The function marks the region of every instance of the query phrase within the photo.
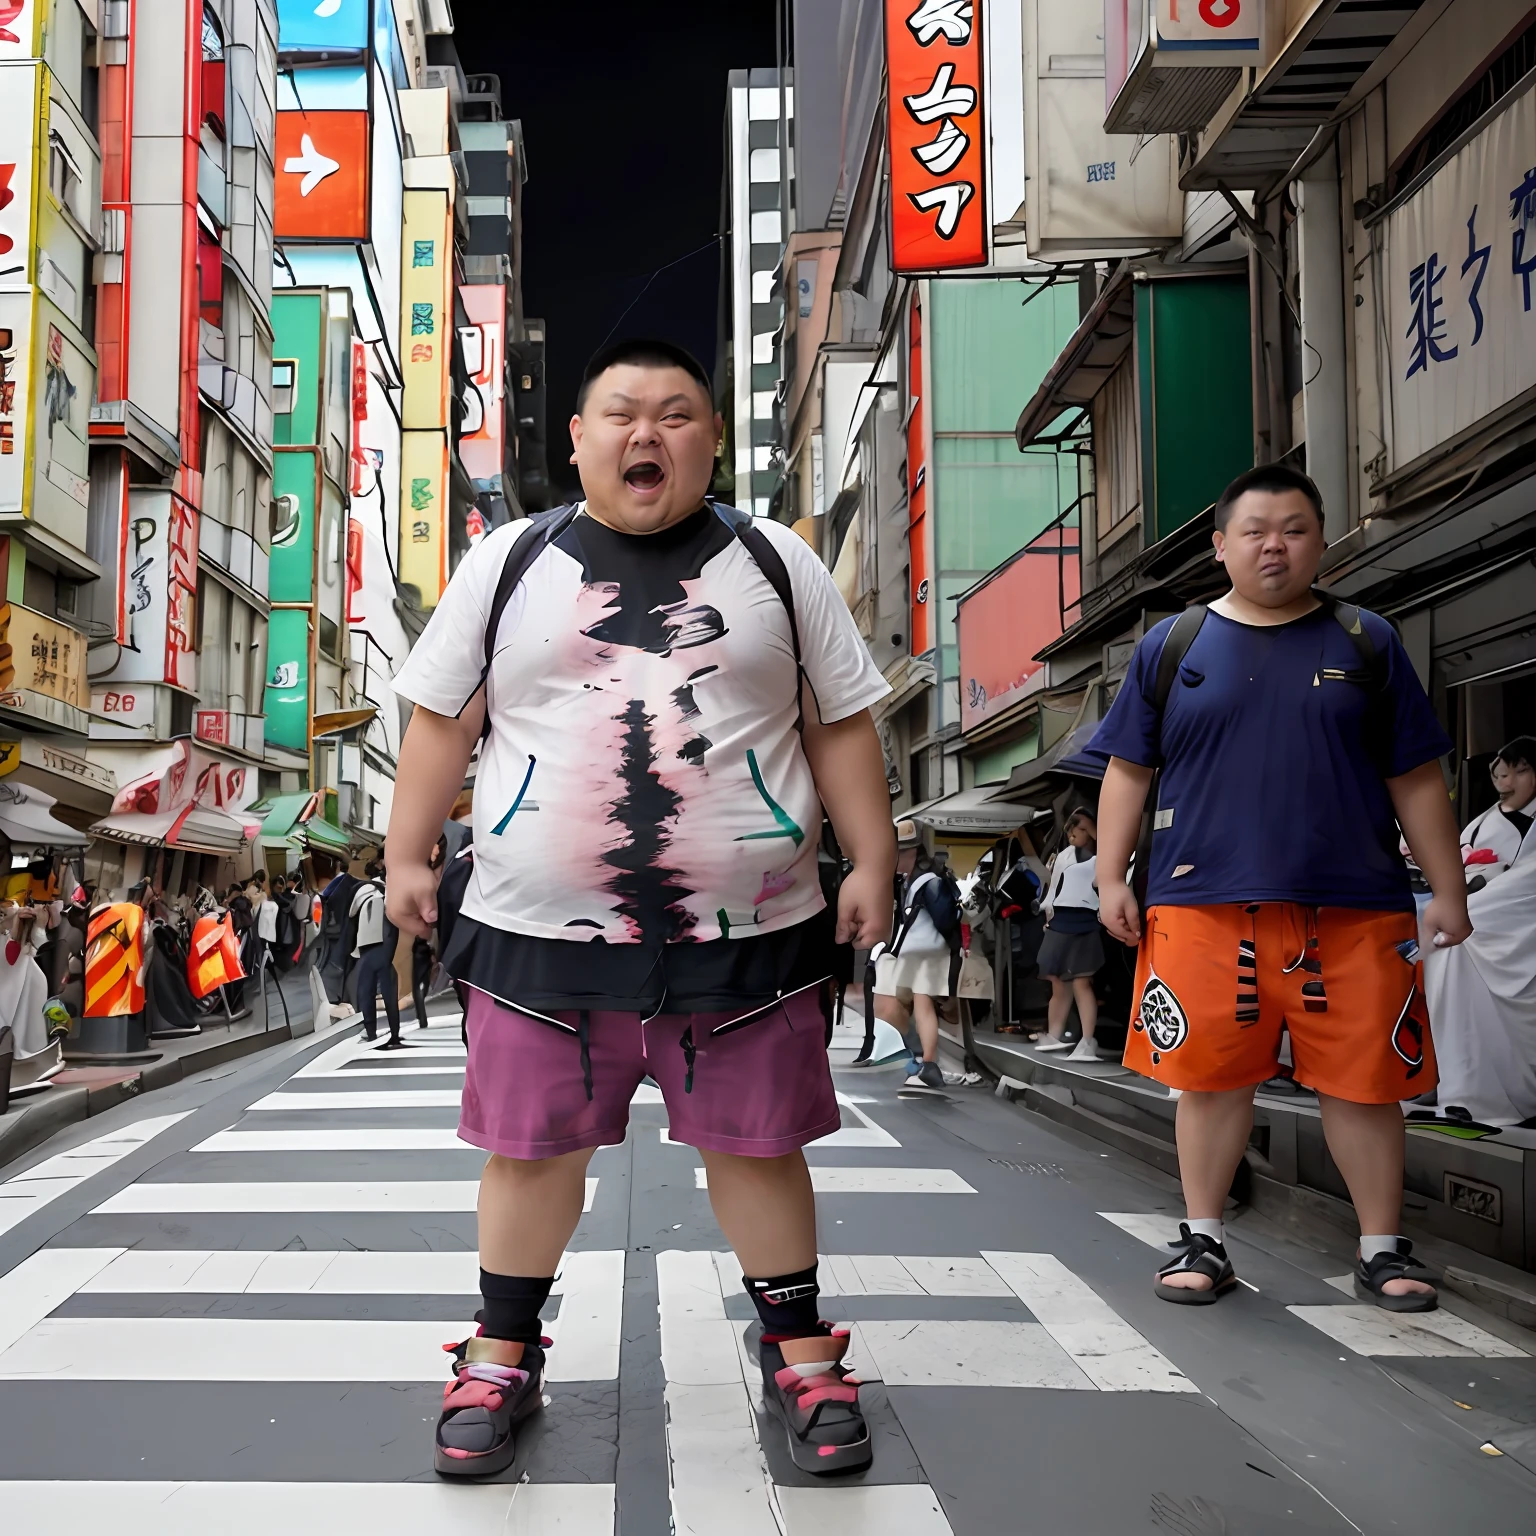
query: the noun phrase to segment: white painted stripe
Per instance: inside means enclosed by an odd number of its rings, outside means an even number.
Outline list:
[[[4,1233],[53,1200],[142,1147],[146,1143],[186,1117],[190,1111],[144,1119],[101,1136],[40,1163],[0,1185],[0,1233]]]
[[[845,1147],[870,1148],[884,1148],[899,1147],[900,1143],[880,1126],[872,1125],[842,1126],[837,1130],[815,1140],[808,1145],[819,1148],[840,1148]],[[670,1137],[670,1127],[660,1127],[660,1139],[663,1145],[677,1146],[688,1148],[688,1144],[675,1141]]]
[[[287,1536],[330,1536],[349,1529],[368,1532],[368,1536],[420,1536],[424,1532],[451,1531],[457,1536],[614,1536],[615,1491],[612,1485],[574,1484],[319,1483],[46,1482],[7,1481],[4,1485],[8,1536],[44,1536],[98,1530],[126,1536],[263,1536],[280,1529]]]
[[[983,1251],[983,1255],[1053,1338],[1100,1389],[1197,1393],[1197,1387],[1054,1255]]]
[[[476,1209],[479,1181],[358,1182],[162,1183],[142,1182],[129,1186],[95,1208],[91,1214],[191,1213],[414,1212],[471,1212]],[[588,1176],[583,1211],[591,1210],[598,1179]]]
[[[486,1155],[483,1150],[460,1139],[456,1131],[448,1128],[413,1128],[385,1129],[340,1127],[324,1129],[246,1130],[226,1130],[214,1134],[190,1149],[199,1153],[304,1152],[366,1151],[373,1152],[439,1150],[471,1151]]]
[[[1010,1296],[1014,1293],[991,1266],[978,1257],[822,1255],[819,1259],[823,1295],[847,1296],[864,1295]]]
[[[293,1077],[308,1077],[323,1076],[347,1069],[351,1062],[368,1061],[383,1067],[386,1063],[400,1063],[400,1068],[421,1070],[417,1062],[465,1061],[467,1054],[465,1047],[459,1041],[427,1043],[409,1042],[406,1048],[397,1052],[380,1053],[377,1044],[358,1039],[348,1039],[318,1055],[298,1070]]]
[[[332,1083],[348,1083],[354,1080],[409,1077],[464,1077],[466,1069],[464,1062],[455,1065],[403,1063],[395,1066],[355,1065],[347,1064],[323,1075]],[[297,1078],[305,1074],[293,1074]]]
[[[975,1189],[951,1169],[827,1167],[814,1166],[810,1169],[814,1191],[826,1194],[975,1194]],[[707,1189],[707,1173],[703,1166],[695,1169],[696,1189]]]
[[[322,1111],[406,1108],[460,1108],[462,1095],[459,1090],[360,1090],[355,1091],[273,1092],[249,1106],[252,1112]]]
[[[766,1465],[757,1442],[755,1417],[746,1391],[737,1338],[739,1328],[725,1319],[721,1290],[714,1276],[711,1254],[665,1250],[656,1256],[673,1528],[675,1536],[782,1536]]]
[[[0,1357],[0,1380],[241,1381],[441,1381],[446,1377],[442,1343],[473,1331],[467,1304],[465,1320],[409,1321],[294,1319],[51,1317],[43,1320]]]
[[[928,1320],[868,1322],[851,1325],[850,1365],[860,1378],[883,1380],[888,1386],[953,1387],[989,1387],[1093,1390],[1094,1382],[1040,1323],[989,1321],[965,1322]]]
[[[119,1248],[83,1249],[44,1249],[33,1254],[0,1278],[0,1351],[10,1347],[125,1251]]]
[[[618,1379],[622,1325],[625,1253],[621,1250],[568,1253],[562,1257],[556,1288],[562,1298],[559,1317],[547,1328],[554,1344],[547,1361],[546,1379],[555,1383]]]
[[[1120,1228],[1134,1238],[1159,1251],[1166,1257],[1170,1256],[1169,1243],[1178,1239],[1181,1217],[1149,1213],[1122,1213],[1098,1212],[1100,1216]]]
[[[932,1488],[920,1483],[817,1488],[779,1486],[775,1492],[784,1518],[784,1536],[824,1536],[833,1531],[839,1536],[952,1536],[952,1529]]]
[[[1394,1314],[1371,1305],[1291,1305],[1287,1310],[1359,1355],[1376,1357],[1485,1358],[1529,1358],[1526,1352],[1444,1309],[1419,1314]]]

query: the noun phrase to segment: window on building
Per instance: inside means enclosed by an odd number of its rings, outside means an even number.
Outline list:
[[[272,366],[272,382],[271,405],[274,415],[290,415],[294,407],[294,397],[296,378],[296,362],[274,359]]]
[[[217,236],[199,222],[198,233],[197,264],[200,319],[216,329],[222,330],[224,321],[223,308],[223,275],[222,248]]]

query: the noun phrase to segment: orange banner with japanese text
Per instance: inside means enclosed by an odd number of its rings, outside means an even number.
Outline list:
[[[987,264],[989,224],[986,206],[984,82],[981,33],[983,0],[886,0],[886,47],[891,194],[892,269],[905,274],[981,266]]]

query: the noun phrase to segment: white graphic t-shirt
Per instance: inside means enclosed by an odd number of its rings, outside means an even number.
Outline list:
[[[582,513],[530,566],[502,615],[487,692],[491,732],[481,751],[475,784],[474,872],[462,913],[494,928],[532,936],[620,943],[693,942],[766,933],[802,922],[824,907],[816,869],[822,810],[796,727],[796,678],[788,614],[749,552],[715,513],[706,509],[656,535],[622,535]],[[467,555],[393,685],[404,698],[442,715],[457,716],[481,683],[488,613],[506,557],[526,522],[497,529]],[[780,554],[791,578],[805,674],[822,721],[833,724],[864,709],[889,692],[826,568],[798,535],[766,519],[758,524]]]

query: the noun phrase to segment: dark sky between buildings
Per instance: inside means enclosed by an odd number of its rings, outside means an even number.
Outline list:
[[[726,76],[729,69],[775,65],[775,0],[675,0],[663,5],[641,5],[632,0],[566,0],[561,5],[509,6],[505,0],[455,0],[456,44],[465,71],[500,75],[505,114],[522,120],[529,168],[524,215],[524,287],[526,314],[544,318],[547,328],[549,467],[557,491],[576,491],[567,427],[582,367],[658,267],[688,257],[655,276],[613,335],[663,335],[684,345],[714,367],[719,250],[709,243],[720,230]]]

